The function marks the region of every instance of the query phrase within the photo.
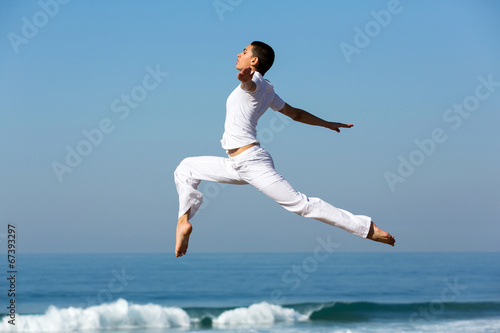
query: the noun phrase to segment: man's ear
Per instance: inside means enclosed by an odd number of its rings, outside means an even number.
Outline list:
[[[256,67],[256,64],[257,66],[259,60],[258,57],[253,57],[251,60],[251,65],[255,67]]]

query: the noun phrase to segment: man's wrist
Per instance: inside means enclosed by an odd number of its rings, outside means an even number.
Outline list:
[[[247,82],[241,82],[241,88],[246,91],[255,91],[256,87],[256,83],[251,80]]]

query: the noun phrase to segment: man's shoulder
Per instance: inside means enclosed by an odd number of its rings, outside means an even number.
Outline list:
[[[260,88],[264,88],[261,90],[264,92],[268,92],[274,90],[274,87],[272,83],[267,79],[263,78],[262,74],[256,71],[254,74],[255,81],[254,79],[254,81],[257,85],[257,89],[260,90]]]

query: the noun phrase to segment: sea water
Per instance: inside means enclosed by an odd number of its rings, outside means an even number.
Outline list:
[[[331,251],[327,252],[304,253],[234,254],[202,254],[192,253],[177,259],[171,254],[30,254],[18,255],[16,280],[15,315],[9,315],[9,281],[3,277],[0,282],[1,306],[0,332],[128,332],[132,333],[187,332],[458,332],[500,332],[500,253],[340,253]],[[2,274],[6,274],[6,268],[2,267]]]

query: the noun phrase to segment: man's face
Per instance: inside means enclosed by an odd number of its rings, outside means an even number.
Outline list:
[[[243,51],[243,52],[239,53],[237,57],[236,68],[237,69],[241,71],[243,69],[250,66],[255,65],[258,59],[259,58],[253,57],[252,51],[253,47],[252,45],[248,45]]]

